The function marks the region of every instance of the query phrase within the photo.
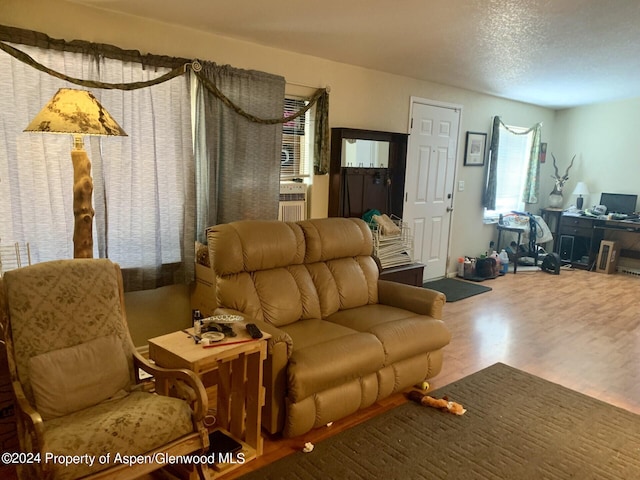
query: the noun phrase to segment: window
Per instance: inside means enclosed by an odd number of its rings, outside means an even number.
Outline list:
[[[315,105],[304,114],[289,122],[283,124],[282,136],[283,138],[282,145],[280,179],[282,181],[291,180],[295,178],[305,178],[310,177],[313,154],[314,136],[314,127],[313,122]],[[309,103],[306,100],[294,97],[286,97],[284,107],[284,117],[288,116],[304,108]]]
[[[192,261],[187,257],[193,250],[193,228],[188,218],[192,203],[193,167],[191,141],[189,91],[184,78],[179,77],[158,85],[131,91],[94,89],[93,93],[130,136],[113,138],[86,137],[85,146],[92,164],[94,221],[93,229],[94,257],[109,257],[124,269],[127,290],[154,287],[180,280],[178,274],[188,279]],[[72,197],[73,177],[71,159],[72,135],[45,135],[21,132],[60,87],[80,88],[38,71],[0,52],[0,122],[3,126],[3,139],[0,143],[0,244],[29,243],[33,263],[72,257],[73,215]],[[166,72],[168,68],[144,68],[142,64],[83,54],[19,45],[20,49],[41,63],[73,77],[99,79],[106,82],[129,82],[153,79]]]
[[[523,198],[527,179],[534,135],[534,130],[526,128],[509,126],[499,123],[499,137],[497,157],[496,182],[496,195],[495,210],[485,209],[485,220],[493,221],[501,214],[505,214],[514,211],[525,211],[525,204]]]

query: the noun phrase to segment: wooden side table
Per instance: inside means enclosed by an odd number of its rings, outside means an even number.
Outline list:
[[[421,287],[423,284],[423,272],[425,265],[420,263],[409,264],[401,266],[386,268],[381,271],[379,277],[382,280],[387,280]]]
[[[232,325],[238,335],[206,347],[196,343],[184,330],[149,339],[149,357],[159,366],[167,368],[184,368],[192,370],[202,378],[203,374],[217,370],[217,408],[215,429],[220,427],[236,439],[242,441],[245,463],[261,455],[263,451],[263,439],[261,435],[261,411],[265,397],[263,384],[263,362],[266,357],[266,340],[271,336],[265,332],[263,338],[256,340],[251,340],[242,323]],[[213,469],[226,473],[240,466],[240,464],[216,464]],[[189,329],[189,334],[194,333]]]

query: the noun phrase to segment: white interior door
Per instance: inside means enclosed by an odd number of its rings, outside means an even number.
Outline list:
[[[461,107],[430,104],[427,100],[412,99],[410,133],[408,147],[405,186],[405,201],[403,217],[410,227],[414,236],[414,260],[425,265],[423,281],[439,278],[446,276],[453,197]]]

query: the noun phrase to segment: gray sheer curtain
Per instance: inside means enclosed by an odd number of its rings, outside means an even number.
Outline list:
[[[235,112],[209,91],[192,74],[192,96],[194,103],[194,153],[196,161],[197,239],[205,243],[205,229],[212,225],[244,219],[277,219],[278,211],[280,162],[282,143],[282,124],[263,124],[252,122]],[[243,110],[261,118],[281,118],[284,110],[285,78],[262,72],[238,69],[209,62],[202,62],[202,72],[226,97]]]
[[[194,276],[195,246],[195,166],[191,142],[191,119],[188,78],[181,76],[158,85],[133,91],[107,90],[99,92],[101,100],[115,118],[122,119],[120,123],[129,135],[126,141],[103,140],[100,145],[104,160],[96,165],[96,183],[104,181],[104,200],[95,195],[96,210],[102,205],[104,209],[104,219],[98,226],[99,238],[104,238],[104,248],[99,255],[119,262],[123,270],[123,277],[129,290],[147,289],[169,284],[191,282]],[[100,63],[101,79],[108,82],[127,82],[148,80],[170,70],[158,67],[152,69],[144,68],[139,64],[106,58],[102,58]]]
[[[130,136],[126,137],[85,138],[85,147],[91,160],[94,185],[94,257],[109,257],[122,266],[126,290],[147,289],[169,284],[192,282],[194,269],[195,207],[194,201],[195,175],[191,141],[189,91],[187,79],[183,76],[151,87],[131,91],[90,89]],[[72,197],[73,175],[70,154],[73,141],[70,135],[46,135],[21,132],[27,124],[60,87],[78,88],[60,79],[37,70],[2,51],[0,59],[0,160],[0,243],[30,242],[33,263],[71,257],[73,228]],[[0,40],[13,39],[39,45],[14,44],[36,60],[58,72],[83,79],[128,83],[155,79],[174,67],[150,66],[152,58],[143,65],[141,56],[110,47],[111,55],[102,55],[99,46],[85,42],[67,42],[49,39],[45,34],[1,27]]]

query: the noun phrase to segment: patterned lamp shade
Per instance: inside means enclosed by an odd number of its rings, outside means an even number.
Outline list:
[[[61,88],[45,106],[34,118],[24,131],[29,132],[39,132],[83,135],[128,136],[125,132],[104,108],[91,92],[83,90]]]

